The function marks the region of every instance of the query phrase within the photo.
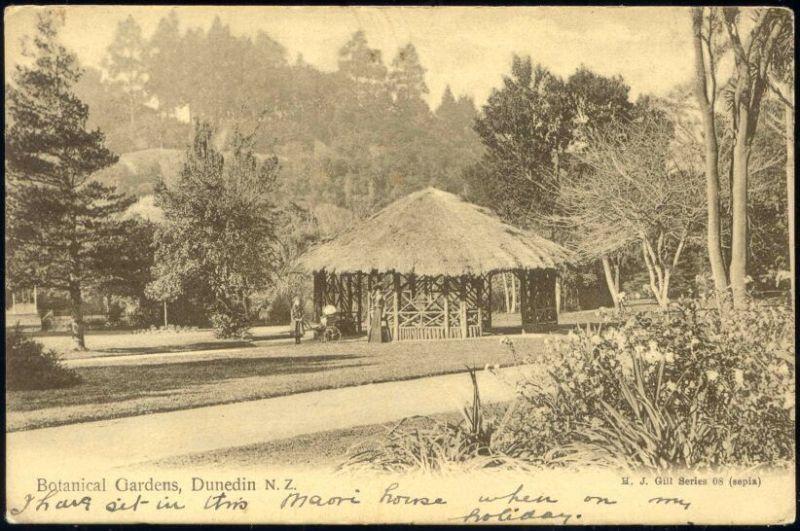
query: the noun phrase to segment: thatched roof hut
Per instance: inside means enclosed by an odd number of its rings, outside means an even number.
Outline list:
[[[459,276],[487,274],[493,272],[520,269],[552,269],[567,259],[567,251],[562,247],[535,234],[504,223],[489,210],[467,202],[452,194],[430,187],[400,199],[332,240],[318,247],[303,257],[302,263],[310,270],[324,270],[337,273],[348,273],[376,271],[393,271],[403,274]]]
[[[333,304],[352,314],[358,328],[362,319],[364,292],[361,285],[366,281],[367,294],[379,286],[391,305],[389,319],[393,337],[397,339],[480,336],[491,322],[491,274],[512,271],[520,277],[523,325],[549,324],[557,319],[554,302],[556,267],[570,258],[564,248],[533,233],[506,224],[490,211],[435,188],[427,188],[400,199],[335,238],[316,247],[301,258],[301,264],[315,274],[315,305]]]

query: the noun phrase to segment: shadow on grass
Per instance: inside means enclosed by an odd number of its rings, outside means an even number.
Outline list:
[[[359,361],[365,356],[351,355],[330,355],[326,356],[290,356],[270,358],[238,359],[219,359],[167,364],[153,364],[137,366],[114,366],[94,367],[78,369],[85,383],[70,389],[29,392],[23,391],[8,394],[8,411],[29,411],[43,408],[82,404],[103,403],[151,396],[184,395],[193,393],[191,387],[250,377],[301,375],[351,368],[366,367],[375,364]]]
[[[110,353],[121,355],[125,355],[167,353],[174,353],[199,350],[217,350],[235,348],[248,348],[256,346],[251,341],[241,340],[235,340],[233,341],[218,341],[200,342],[188,344],[143,347],[113,348],[108,348],[96,349],[97,352]]]

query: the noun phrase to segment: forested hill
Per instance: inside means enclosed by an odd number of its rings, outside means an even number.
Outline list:
[[[252,37],[235,35],[217,18],[208,30],[184,27],[174,12],[162,20],[152,35],[144,35],[136,20],[130,17],[121,23],[107,52],[106,73],[88,67],[77,88],[78,95],[90,106],[90,125],[104,130],[109,147],[121,155],[119,164],[104,171],[100,178],[138,196],[149,194],[155,174],[175,174],[191,134],[191,122],[197,118],[209,120],[223,138],[235,129],[254,136],[256,152],[279,157],[283,194],[308,204],[329,203],[361,215],[415,189],[431,185],[456,192],[463,190],[462,170],[479,159],[482,152],[481,142],[471,128],[477,111],[471,98],[454,96],[448,88],[434,110],[423,99],[428,92],[424,68],[411,42],[385,62],[379,50],[370,47],[366,33],[357,32],[338,49],[338,70],[326,73],[304,62],[301,57],[289,59],[285,48],[262,31]]]
[[[156,183],[159,178],[163,178],[167,182],[171,182],[178,174],[181,168],[185,150],[175,149],[152,148],[121,154],[117,163],[95,174],[95,178],[105,184],[115,186],[118,191],[139,197],[152,194]]]

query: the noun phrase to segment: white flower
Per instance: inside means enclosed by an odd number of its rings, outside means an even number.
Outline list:
[[[784,401],[783,405],[784,409],[789,409],[795,406],[795,398],[793,393],[789,392],[788,392],[784,394]]]
[[[742,386],[744,383],[743,371],[740,369],[735,369],[734,372],[734,379],[736,383],[738,386]]]
[[[601,337],[599,335],[595,334],[591,337],[591,343],[594,345],[599,345],[602,341]]]
[[[665,361],[668,363],[673,363],[675,358],[673,353],[671,352],[667,352],[664,356]]]
[[[719,372],[712,370],[707,370],[705,374],[706,374],[707,379],[711,382],[716,381],[719,376]]]

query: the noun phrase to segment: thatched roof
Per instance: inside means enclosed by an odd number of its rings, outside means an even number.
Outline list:
[[[319,245],[300,258],[301,265],[310,271],[325,270],[336,273],[377,271],[381,272],[394,271],[405,274],[458,276],[464,274],[483,274],[495,271],[518,269],[541,269],[552,268],[568,259],[569,253],[566,249],[529,231],[525,231],[504,223],[489,210],[464,201],[452,194],[433,188],[427,188],[402,198],[328,242]]]

